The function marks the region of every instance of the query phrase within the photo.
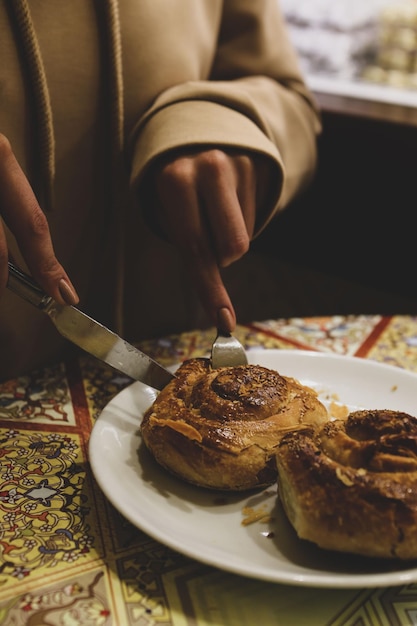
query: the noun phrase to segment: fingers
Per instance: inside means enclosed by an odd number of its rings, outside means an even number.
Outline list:
[[[239,259],[248,251],[254,227],[255,211],[256,207],[254,178],[249,157],[242,155],[231,157],[221,151],[213,150],[204,154],[198,173],[198,184],[205,214],[208,221],[208,227],[213,239],[213,246],[220,266],[225,267]]]
[[[203,258],[195,258],[186,262],[186,266],[201,302],[204,308],[215,326],[224,332],[231,333],[235,330],[236,324],[236,316],[234,308],[223,282],[220,271],[214,256]]]
[[[234,309],[222,279],[210,232],[207,227],[205,214],[199,210],[199,199],[195,186],[191,185],[178,187],[175,194],[171,185],[164,186],[161,195],[162,202],[165,209],[160,220],[162,226],[172,243],[178,248],[196,291],[206,311],[215,325],[219,325],[218,316],[218,311],[223,310],[220,323],[221,329],[227,332],[231,332],[235,329],[236,319]],[[175,204],[171,201],[175,197]]]
[[[4,136],[0,135],[0,213],[5,223],[15,237],[24,258],[34,278],[43,289],[57,301],[62,304],[76,304],[79,300],[76,291],[64,269],[57,259],[55,255],[46,218],[39,205],[31,187],[16,159],[9,142]],[[3,288],[6,283],[7,277],[7,262],[8,255],[4,229],[0,227],[0,283]]]
[[[210,240],[210,246],[214,252],[219,266],[224,267],[237,260],[248,251],[254,228],[256,208],[256,189],[255,172],[250,158],[245,155],[230,156],[219,150],[214,149],[177,158],[165,164],[158,174],[156,184],[158,196],[160,200],[159,215],[160,222],[169,237],[177,242],[182,241],[184,246],[197,245],[199,240]]]
[[[158,200],[157,205],[159,223],[169,239],[179,250],[188,266],[193,282],[203,304],[214,322],[227,332],[231,332],[235,329],[236,317],[232,304],[222,280],[219,268],[227,266],[240,258],[248,251],[255,224],[256,204],[256,176],[252,159],[246,155],[229,155],[219,150],[215,149],[179,157],[165,163],[157,173],[155,183]]]

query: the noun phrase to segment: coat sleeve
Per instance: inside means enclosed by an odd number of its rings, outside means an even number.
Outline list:
[[[320,116],[315,100],[305,84],[298,62],[297,55],[290,41],[284,18],[279,9],[278,0],[226,0],[224,7],[218,37],[218,45],[211,66],[210,76],[173,86],[160,94],[135,126],[130,142],[132,158],[131,182],[143,200],[147,197],[146,173],[149,167],[158,157],[178,148],[202,146],[232,147],[261,154],[270,159],[274,173],[267,207],[261,207],[262,223],[258,225],[258,232],[263,229],[275,213],[286,206],[298,192],[305,188],[314,175],[317,157],[317,137],[321,130]]]

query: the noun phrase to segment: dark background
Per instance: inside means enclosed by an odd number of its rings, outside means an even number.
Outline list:
[[[251,251],[241,269],[240,281],[234,276],[231,291],[241,322],[274,317],[360,313],[417,314],[416,260],[417,236],[416,216],[417,206],[417,125],[323,110],[323,132],[319,140],[319,165],[315,179],[309,189],[281,214],[268,227],[252,244]],[[252,294],[250,302],[247,296],[248,288]]]

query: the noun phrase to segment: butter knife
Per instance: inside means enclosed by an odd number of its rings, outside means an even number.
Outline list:
[[[131,378],[137,380],[158,390],[163,389],[174,376],[171,372],[110,330],[75,307],[67,305],[60,305],[51,297],[41,290],[31,277],[9,262],[8,266],[9,272],[7,287],[12,291],[48,315],[51,320],[61,335],[90,354]]]

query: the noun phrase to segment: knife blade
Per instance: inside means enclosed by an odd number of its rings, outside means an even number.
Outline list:
[[[31,277],[9,262],[8,266],[9,272],[7,287],[12,291],[39,309],[47,315],[61,335],[90,354],[131,378],[142,382],[158,390],[162,389],[176,376],[150,357],[86,314],[76,307],[68,305],[61,305],[41,290]]]

